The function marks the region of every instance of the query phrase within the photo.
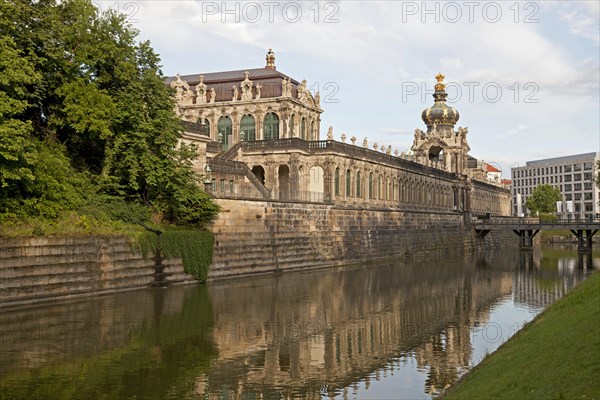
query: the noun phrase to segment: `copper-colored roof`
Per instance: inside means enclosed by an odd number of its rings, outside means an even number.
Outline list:
[[[281,83],[283,78],[290,78],[292,85],[292,94],[295,98],[299,82],[284,74],[274,69],[268,68],[256,68],[252,69],[206,73],[201,73],[190,75],[180,75],[181,79],[187,82],[192,92],[194,92],[196,86],[200,81],[200,76],[203,75],[207,90],[214,88],[216,92],[216,101],[228,101],[232,100],[233,94],[233,85],[237,85],[240,90],[240,84],[245,78],[245,71],[249,72],[249,79],[254,83],[253,92],[253,98],[256,94],[256,85],[261,84],[261,98],[279,97],[282,93]],[[176,77],[167,77],[164,83],[169,84],[176,80]]]

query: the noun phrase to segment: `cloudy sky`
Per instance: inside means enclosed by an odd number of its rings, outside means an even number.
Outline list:
[[[259,1],[253,2],[167,1],[95,2],[102,9],[113,8],[125,13],[144,39],[148,39],[161,56],[165,75],[198,73],[264,67],[266,50],[274,48],[278,70],[298,80],[306,79],[310,88],[321,93],[323,112],[321,131],[332,125],[337,139],[342,133],[393,147],[403,151],[410,147],[415,128],[425,128],[419,114],[433,103],[431,95],[437,72],[446,74],[450,104],[462,115],[457,125],[468,127],[471,155],[502,167],[504,176],[509,176],[510,168],[531,160],[600,150],[600,130],[599,1],[488,2],[336,1]]]

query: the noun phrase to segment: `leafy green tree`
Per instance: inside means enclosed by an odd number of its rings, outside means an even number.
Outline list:
[[[556,202],[562,199],[559,189],[547,184],[543,184],[536,187],[533,191],[531,196],[527,199],[526,206],[533,215],[546,214],[553,214],[556,210]]]
[[[17,190],[19,185],[24,185],[34,180],[33,169],[37,157],[35,146],[29,141],[32,128],[31,122],[20,118],[29,105],[27,98],[27,87],[35,82],[40,78],[26,58],[20,55],[15,43],[10,37],[0,35],[0,196],[7,197],[9,192]]]
[[[598,171],[596,179],[596,183],[599,188],[600,188],[600,159],[597,163],[597,167]]]
[[[171,89],[165,85],[160,66],[160,59],[148,42],[137,42],[138,32],[126,23],[124,16],[111,12],[101,13],[87,0],[6,0],[0,4],[0,122],[0,207],[9,203],[12,208],[52,196],[45,192],[51,188],[36,176],[36,171],[50,180],[52,173],[43,175],[40,152],[61,165],[55,169],[59,179],[51,178],[75,189],[83,183],[71,180],[88,179],[87,188],[102,192],[120,204],[118,200],[144,204],[152,209],[156,217],[173,222],[200,224],[214,217],[219,209],[200,188],[190,163],[196,155],[195,147],[179,144],[182,128],[175,114]],[[66,210],[78,206],[77,190],[62,203]],[[83,174],[72,173],[74,167]],[[81,191],[81,201],[87,195]]]

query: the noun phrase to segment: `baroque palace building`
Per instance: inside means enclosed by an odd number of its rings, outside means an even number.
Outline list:
[[[467,128],[454,129],[459,117],[458,111],[446,104],[446,94],[443,74],[436,76],[434,105],[422,112],[426,130],[416,129],[410,154],[392,152],[391,146],[382,146],[342,134],[339,141],[334,139],[333,128],[329,127],[325,139],[321,136],[320,117],[322,111],[319,92],[312,94],[305,80],[298,81],[276,70],[274,51],[268,51],[264,68],[168,77],[166,83],[175,89],[176,109],[184,127],[183,142],[197,145],[199,156],[195,168],[202,174],[206,190],[219,198],[259,199],[298,202],[313,202],[368,207],[388,207],[419,210],[467,212],[482,214],[510,215],[510,191],[488,179],[486,165],[468,154]]]

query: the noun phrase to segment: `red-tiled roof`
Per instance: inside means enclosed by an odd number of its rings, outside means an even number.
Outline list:
[[[487,172],[491,172],[493,173],[500,172],[502,171],[498,169],[489,164],[486,164]]]
[[[512,180],[508,179],[501,179],[501,184],[507,185],[511,185],[512,184]]]

